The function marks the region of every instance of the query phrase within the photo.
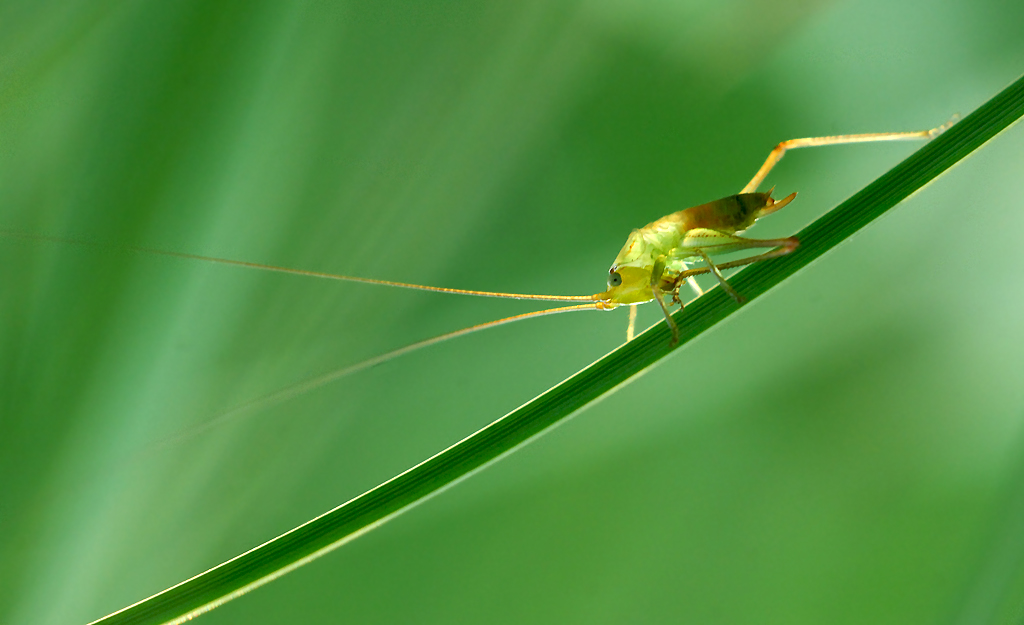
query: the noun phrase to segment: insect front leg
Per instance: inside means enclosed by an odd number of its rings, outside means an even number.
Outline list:
[[[629,305],[629,316],[627,330],[627,335],[626,342],[632,341],[635,335],[635,329],[637,317],[637,305]]]
[[[666,263],[666,257],[660,257],[655,263],[652,269],[651,278],[651,289],[655,300],[659,305],[664,315],[672,334],[671,345],[678,344],[680,337],[679,329],[663,299],[664,292],[661,288],[661,282],[665,273]],[[673,292],[673,303],[679,302],[681,307],[683,307]]]
[[[681,286],[685,282],[698,298],[703,295],[705,291],[699,285],[694,277],[703,271],[696,274],[690,273],[690,267],[688,263],[683,263],[683,271],[677,275],[673,276],[667,272],[662,275],[661,282],[661,288],[663,292],[671,295],[670,305],[679,305],[682,309],[684,305],[679,293]]]

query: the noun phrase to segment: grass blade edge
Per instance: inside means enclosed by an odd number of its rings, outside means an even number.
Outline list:
[[[479,471],[631,379],[679,347],[735,312],[739,307],[717,288],[674,316],[681,332],[680,344],[670,348],[668,328],[661,323],[508,414],[443,451],[369,491],[257,547],[162,592],[93,622],[106,625],[184,622],[287,573],[356,538]],[[735,288],[752,300],[789,277],[951,168],[1024,115],[1024,80],[1023,76],[947,131],[799,233],[802,244],[793,254],[752,266],[730,279]]]

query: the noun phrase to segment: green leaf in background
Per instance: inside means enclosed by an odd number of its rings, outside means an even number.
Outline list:
[[[541,292],[594,292],[628,230],[681,207],[736,192],[776,142],[792,136],[924,128],[973,109],[1015,78],[1024,66],[1023,8],[1006,2],[718,3],[600,2],[395,3],[5,3],[0,6],[0,222],[5,228],[431,284]],[[1020,309],[1022,143],[1010,132],[856,237],[565,426],[466,483],[327,557],[202,618],[209,622],[356,622],[1004,622],[1020,603],[1019,560],[1013,557],[1024,442]],[[188,578],[377,485],[502,415],[622,342],[625,319],[613,314],[539,320],[438,346],[215,430],[170,444],[163,441],[253,397],[428,336],[523,310],[514,305],[333,285],[116,253],[3,239],[0,258],[0,622],[84,623]],[[852,146],[790,155],[768,183],[802,195],[755,236],[791,235],[913,151],[913,146]]]

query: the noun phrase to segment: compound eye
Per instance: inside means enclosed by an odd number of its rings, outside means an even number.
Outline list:
[[[621,275],[617,272],[612,271],[609,275],[608,281],[608,285],[610,288],[619,286],[622,284],[622,280]]]

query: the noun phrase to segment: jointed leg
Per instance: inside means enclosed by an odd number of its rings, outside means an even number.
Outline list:
[[[743,304],[745,301],[728,283],[717,266],[713,262],[706,252],[699,249],[697,250],[718,281],[722,288],[739,304]],[[692,277],[687,278],[692,280]]]
[[[728,285],[720,271],[743,266],[789,254],[799,246],[799,241],[794,237],[789,237],[784,239],[764,240],[744,239],[750,243],[749,247],[773,247],[777,248],[767,252],[753,256],[723,263],[716,264],[708,262],[708,266],[688,269],[676,276],[673,288],[674,301],[678,301],[678,292],[684,282],[697,275],[708,273],[713,273],[719,280],[725,290],[741,304],[743,299]],[[708,260],[705,250],[698,250],[705,257],[706,263]]]
[[[729,284],[721,272],[722,269],[729,269],[781,256],[793,252],[800,244],[796,237],[768,240],[750,239],[721,232],[723,244],[688,248],[700,254],[707,266],[687,269],[675,276],[671,283],[672,302],[683,306],[679,296],[679,290],[684,282],[689,282],[697,275],[710,272],[714,274],[724,290],[740,304],[745,301]],[[651,284],[652,292],[664,315],[672,333],[672,345],[679,342],[679,331],[663,298],[666,292],[662,290],[661,283],[665,265],[665,259],[660,257],[653,267]],[[710,258],[709,251],[722,253],[757,247],[769,247],[776,248],[764,253],[716,265]],[[630,316],[630,324],[627,334],[627,340],[631,340],[635,317],[635,306],[632,306]]]
[[[655,301],[658,303],[662,310],[666,319],[666,322],[670,329],[672,334],[671,345],[676,345],[679,341],[680,336],[678,327],[672,317],[670,312],[663,299],[663,293],[656,283],[652,283],[652,289]]]
[[[651,275],[651,281],[650,283],[654,299],[659,305],[665,317],[672,334],[671,345],[676,345],[679,341],[679,331],[677,326],[671,316],[671,314],[663,299],[665,292],[661,289],[660,285],[665,269],[666,258],[664,256],[658,258],[653,265]]]
[[[633,340],[635,333],[635,328],[637,317],[637,305],[630,305],[629,310],[629,319],[627,329],[627,342]]]
[[[767,159],[750,182],[743,189],[740,193],[751,193],[755,191],[771,170],[783,157],[788,149],[868,142],[932,139],[951,127],[956,121],[955,117],[946,123],[930,130],[914,132],[899,132],[841,135],[792,139],[779,144],[772,150]]]
[[[681,281],[685,280],[685,281],[698,298],[703,295],[705,291],[699,285],[693,275],[686,275],[678,281],[671,291],[672,297],[670,305],[677,304],[682,308],[683,307],[683,303],[679,296],[679,288],[681,288]],[[688,269],[688,265],[684,263],[684,267]],[[685,269],[683,273],[685,274]]]
[[[750,257],[724,263],[718,264],[718,269],[729,269],[743,266],[764,260],[775,258],[788,254],[795,250],[799,246],[799,242],[795,237],[791,237],[782,241],[789,241],[790,243],[774,250]]]

